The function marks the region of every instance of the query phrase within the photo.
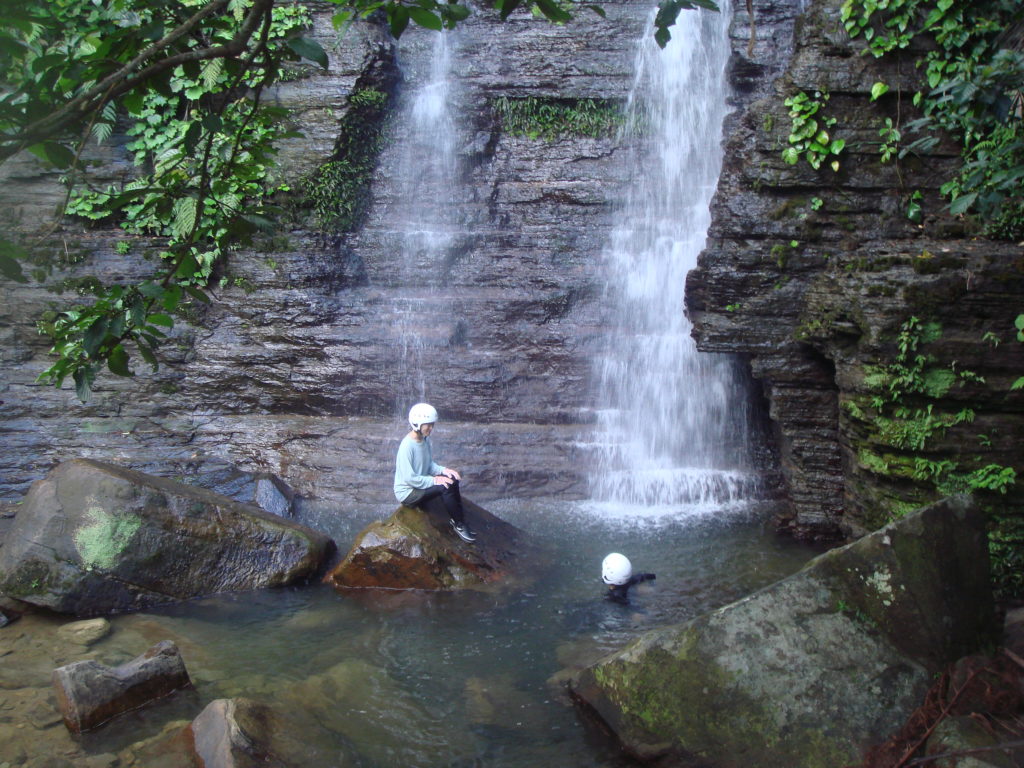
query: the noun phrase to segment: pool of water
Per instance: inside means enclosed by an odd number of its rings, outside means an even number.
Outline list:
[[[555,560],[528,590],[509,593],[430,593],[369,590],[342,595],[322,585],[211,597],[147,612],[111,618],[112,633],[88,649],[62,648],[54,638],[61,619],[28,616],[0,633],[0,664],[19,663],[34,698],[0,676],[0,741],[19,737],[26,764],[38,750],[117,766],[187,766],[180,728],[214,698],[245,697],[272,707],[275,742],[286,757],[300,765],[389,766],[622,766],[631,764],[582,720],[566,698],[564,674],[626,644],[645,629],[684,620],[738,598],[798,570],[816,551],[770,532],[763,507],[624,515],[582,504],[504,501],[487,504],[488,509],[551,545]],[[46,710],[51,666],[87,656],[108,664],[123,663],[163,638],[177,642],[196,687],[73,740]],[[610,550],[627,554],[637,571],[655,572],[657,580],[633,588],[629,606],[603,600],[600,561]],[[325,509],[309,508],[303,517],[334,536],[344,550],[365,524],[394,510],[373,510],[342,520]],[[17,731],[7,725],[20,706],[40,712],[33,728]]]

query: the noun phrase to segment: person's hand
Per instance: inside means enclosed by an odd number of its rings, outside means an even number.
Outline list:
[[[453,479],[443,474],[438,475],[434,476],[433,480],[435,485],[440,485],[446,488],[450,486],[453,482]]]
[[[457,481],[461,481],[461,477],[460,473],[456,470],[451,468],[446,468],[443,473],[446,476],[452,479]]]

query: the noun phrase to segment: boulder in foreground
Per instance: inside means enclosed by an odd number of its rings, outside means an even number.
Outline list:
[[[56,669],[53,673],[53,684],[59,708],[68,729],[76,734],[93,729],[121,714],[135,709],[192,684],[176,645],[169,641],[162,641],[132,661],[117,667],[107,667],[93,660],[80,661]]]
[[[523,531],[503,521],[478,505],[463,499],[466,522],[478,537],[474,543],[463,542],[453,531],[447,518],[434,516],[424,510],[402,506],[387,520],[374,523],[362,531],[345,559],[327,575],[324,581],[338,588],[369,588],[441,590],[464,589],[485,589],[510,582],[517,583],[530,580],[544,559],[543,551]]]
[[[195,755],[203,768],[285,768],[285,764],[274,754],[269,743],[270,720],[273,716],[269,709],[247,699],[219,699],[213,701],[197,716],[188,729]]]
[[[857,764],[866,750],[900,727],[920,703],[935,674],[951,662],[994,639],[996,627],[989,576],[987,543],[982,517],[967,497],[958,497],[924,508],[862,539],[818,557],[798,573],[737,602],[683,624],[654,631],[579,673],[571,683],[573,698],[609,726],[629,752],[665,765],[758,766],[762,768],[811,768]]]
[[[65,462],[31,487],[0,551],[0,593],[59,612],[87,616],[134,610],[213,593],[283,585],[313,576],[322,566],[334,543],[327,537],[300,524],[269,514],[255,505],[239,503],[210,491],[93,460],[79,459]]]

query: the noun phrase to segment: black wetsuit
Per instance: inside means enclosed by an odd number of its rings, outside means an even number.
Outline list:
[[[628,592],[629,588],[635,584],[650,580],[654,580],[657,577],[652,573],[640,573],[632,576],[625,584],[619,585],[609,585],[606,595],[606,598],[613,601],[623,603],[629,603]]]

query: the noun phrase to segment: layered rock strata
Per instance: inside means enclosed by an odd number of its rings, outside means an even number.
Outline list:
[[[1019,244],[976,239],[963,221],[947,214],[938,188],[955,174],[959,151],[947,141],[927,153],[882,163],[880,129],[888,117],[899,127],[916,117],[910,97],[924,86],[913,62],[923,51],[909,49],[899,57],[879,59],[864,55],[864,42],[849,39],[840,21],[840,0],[818,0],[796,15],[792,49],[765,50],[772,40],[760,35],[749,57],[736,36],[732,83],[743,98],[727,129],[724,165],[715,201],[709,243],[686,284],[687,303],[699,349],[745,355],[766,396],[792,507],[783,524],[801,536],[859,535],[957,486],[954,476],[992,465],[1023,471],[1019,446],[1024,430],[1024,394],[1009,387],[1024,368],[1024,346],[1014,340],[1013,326],[1024,290],[1024,255]],[[781,159],[793,123],[784,100],[801,92],[823,104],[818,119],[836,118],[830,134],[847,142],[835,173],[826,162],[817,172],[803,159],[791,166]],[[900,333],[917,317],[919,347],[907,358],[908,368],[918,353],[926,358],[918,373],[929,382],[892,405],[877,402],[892,399]],[[995,495],[989,500],[995,509],[1020,508],[1020,499]],[[760,13],[787,13],[780,3],[753,3]],[[890,92],[874,101],[871,90],[876,81],[890,85]],[[929,419],[961,419],[955,429],[937,427]],[[771,64],[768,78],[750,74],[763,61]],[[901,421],[892,414],[901,405],[912,415]],[[921,205],[921,218],[907,216],[912,203]]]
[[[141,366],[131,381],[101,374],[89,404],[80,404],[69,386],[57,391],[34,380],[52,360],[34,324],[43,310],[73,302],[80,278],[91,273],[106,281],[137,280],[149,274],[159,243],[101,227],[85,230],[66,218],[53,238],[52,271],[39,286],[0,283],[3,354],[0,387],[3,440],[13,449],[0,456],[0,496],[14,498],[61,459],[86,455],[162,475],[190,474],[190,464],[212,457],[283,477],[299,494],[329,496],[345,503],[388,503],[391,453],[377,448],[400,435],[409,400],[428,396],[447,418],[469,426],[447,435],[450,456],[463,467],[472,459],[481,499],[523,492],[586,495],[585,476],[566,459],[586,422],[591,354],[601,335],[599,256],[610,226],[610,214],[630,170],[616,139],[569,135],[553,140],[504,133],[495,110],[495,99],[550,98],[570,104],[592,97],[622,103],[632,86],[634,49],[650,12],[644,3],[606,3],[607,21],[587,12],[563,28],[521,12],[502,24],[495,13],[481,8],[451,37],[456,180],[454,244],[440,257],[423,253],[399,231],[409,127],[400,110],[429,72],[435,34],[411,28],[397,45],[381,24],[361,21],[339,40],[329,24],[336,6],[316,3],[314,35],[331,55],[329,71],[311,69],[273,94],[305,136],[283,147],[282,170],[295,189],[293,217],[255,250],[233,252],[214,278],[211,306],[195,305],[180,313],[156,374]],[[384,139],[365,220],[357,232],[333,232],[302,206],[303,180],[336,155],[354,92],[387,94],[389,107],[377,130]],[[65,194],[55,177],[28,160],[3,166],[8,224],[29,232],[46,220]],[[91,150],[93,184],[118,183],[133,173],[115,136],[115,143]],[[365,468],[380,480],[353,488],[346,477]],[[122,239],[132,246],[126,258],[116,251]]]

